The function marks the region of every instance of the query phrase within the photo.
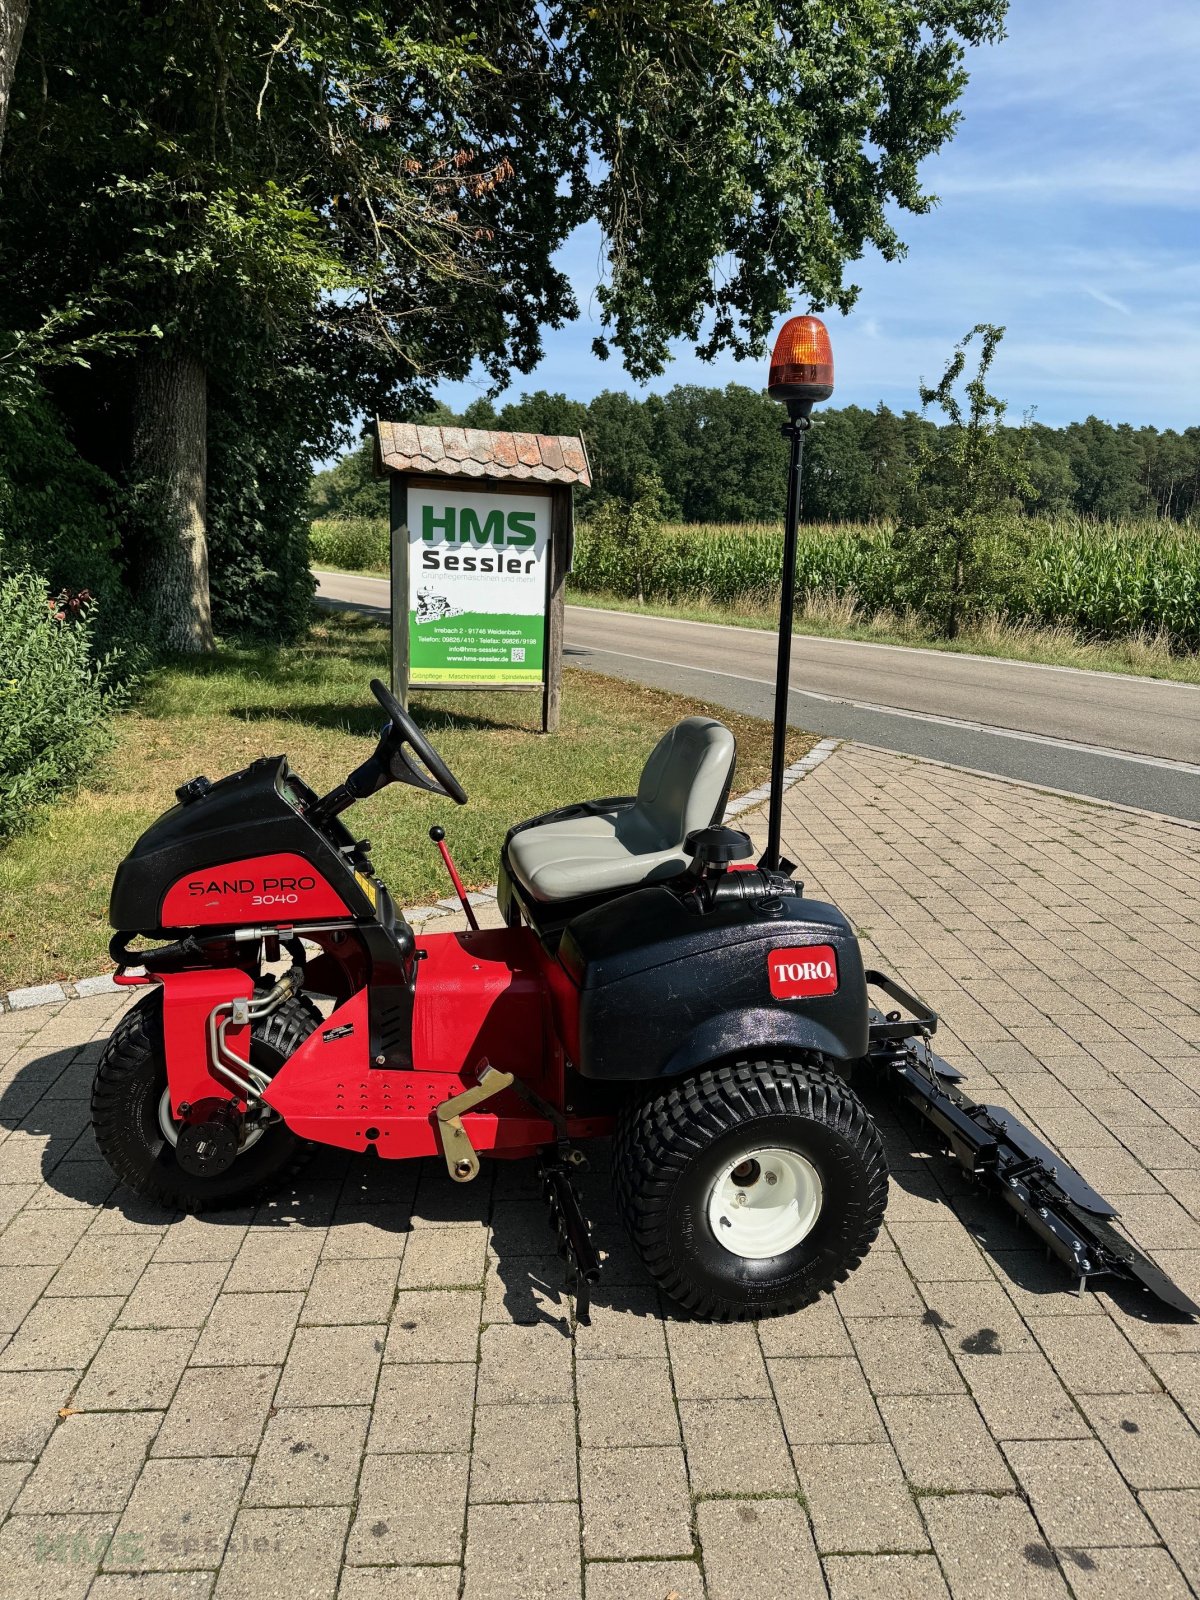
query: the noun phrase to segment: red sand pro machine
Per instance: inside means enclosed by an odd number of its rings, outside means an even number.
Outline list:
[[[792,318],[773,355],[769,392],[787,405],[790,450],[768,840],[756,864],[748,836],[721,824],[734,771],[734,738],[718,720],[692,716],[668,731],[648,758],[636,796],[583,802],[512,827],[498,862],[502,930],[479,931],[439,829],[433,829],[472,927],[464,933],[415,933],[343,819],[350,807],[398,781],[466,804],[462,787],[407,711],[378,680],[370,684],[386,718],[375,752],[331,792],[320,797],[277,755],[215,782],[193,778],[119,866],[110,903],[119,982],[144,985],[147,994],[120,1020],[96,1072],[92,1110],[98,1145],[118,1176],[141,1194],[186,1211],[243,1202],[280,1180],[316,1144],[389,1160],[441,1156],[451,1182],[470,1183],[485,1157],[536,1159],[581,1319],[601,1265],[571,1179],[587,1141],[611,1136],[617,1208],[648,1271],[683,1311],[708,1319],[754,1318],[796,1309],[847,1276],[868,1251],[884,1217],[888,1175],[879,1133],[853,1085],[881,1080],[932,1124],[968,1173],[997,1192],[1082,1284],[1100,1274],[1123,1278],[1166,1313],[1197,1316],[1197,1307],[1109,1225],[1114,1210],[1007,1111],[974,1104],[954,1086],[960,1075],[929,1048],[937,1016],[886,974],[865,969],[855,934],[839,909],[808,897],[779,848],[802,442],[813,406],[834,388],[828,333],[816,317]],[[872,990],[896,1003],[887,1014],[871,1005]]]

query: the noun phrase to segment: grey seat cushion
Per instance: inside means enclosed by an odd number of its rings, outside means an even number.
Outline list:
[[[643,768],[636,800],[606,807],[591,806],[521,829],[512,836],[507,849],[510,868],[530,895],[544,903],[641,885],[677,875],[689,864],[682,847],[688,833],[717,821],[729,789],[735,757],[734,735],[717,719],[693,716],[677,724],[660,740]]]

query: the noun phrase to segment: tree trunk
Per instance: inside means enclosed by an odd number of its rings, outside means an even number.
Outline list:
[[[12,83],[29,11],[29,0],[0,0],[0,150],[2,150]]]
[[[143,531],[147,544],[137,583],[157,633],[167,648],[192,655],[213,649],[206,527],[206,455],[207,409],[206,372],[202,361],[180,347],[168,345],[164,351],[145,351],[138,361],[135,379],[132,462],[133,477],[145,509]]]

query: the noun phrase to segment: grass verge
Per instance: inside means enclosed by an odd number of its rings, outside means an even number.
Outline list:
[[[175,786],[202,771],[215,779],[265,753],[286,752],[304,779],[323,792],[366,757],[382,717],[367,687],[370,676],[387,676],[387,630],[350,616],[328,614],[301,645],[289,649],[222,647],[212,658],[162,667],[145,681],[137,706],[114,720],[114,742],[83,786],[39,814],[32,827],[0,851],[0,990],[107,970],[107,898],[117,864],[143,830],[171,803]],[[663,692],[568,668],[560,732],[546,738],[536,731],[541,705],[538,695],[444,693],[414,697],[415,713],[469,793],[468,808],[398,785],[356,807],[349,825],[373,840],[375,865],[402,905],[429,902],[452,892],[427,830],[434,821],[445,824],[456,860],[469,888],[494,882],[499,846],[511,823],[576,799],[631,792],[649,749],[666,728],[683,716],[712,708]],[[760,784],[770,768],[770,726],[765,722],[716,709],[738,738],[737,792]],[[814,737],[794,732],[789,738],[789,762],[811,747]]]
[[[1200,655],[1173,653],[1166,637],[1142,632],[1111,640],[1090,640],[1065,627],[1044,627],[989,618],[965,629],[952,641],[934,633],[914,615],[887,611],[865,614],[850,597],[813,594],[796,608],[794,631],[806,635],[935,650],[1200,684]],[[610,594],[568,592],[569,605],[748,627],[775,632],[779,614],[773,605],[722,606],[694,597],[675,603],[643,604]]]
[[[1143,632],[1112,640],[1090,640],[1065,627],[1044,627],[992,618],[970,627],[952,641],[934,633],[914,615],[888,611],[866,614],[850,596],[833,596],[819,593],[807,595],[793,619],[797,634],[912,647],[1200,684],[1200,654],[1172,652],[1167,637]],[[746,627],[775,632],[778,616],[775,604],[719,605],[696,595],[674,602],[659,600],[643,604],[611,593],[568,590],[569,605]],[[386,576],[382,571],[322,564],[318,570],[370,578]]]

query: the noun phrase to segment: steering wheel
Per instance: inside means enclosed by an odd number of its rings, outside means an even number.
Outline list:
[[[381,752],[385,743],[391,746],[384,759],[393,778],[433,792],[443,794],[459,805],[467,804],[467,794],[442,758],[388,688],[378,678],[370,681],[371,691],[389,719],[390,729],[385,729],[381,742]],[[403,747],[408,744],[433,781],[417,768]]]

